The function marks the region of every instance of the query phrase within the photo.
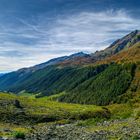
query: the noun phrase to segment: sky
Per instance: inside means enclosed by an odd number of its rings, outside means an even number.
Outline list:
[[[140,28],[140,1],[136,0],[0,0],[0,73],[5,72],[14,71],[20,68],[27,67],[44,62],[52,58],[67,55],[78,52],[82,51],[88,53],[92,53],[97,50],[101,50],[109,46],[115,40],[122,37],[132,31]]]

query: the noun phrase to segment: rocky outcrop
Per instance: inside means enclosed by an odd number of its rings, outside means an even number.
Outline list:
[[[92,131],[87,131],[87,127],[78,126],[74,124],[60,125],[43,126],[38,129],[33,129],[32,133],[25,138],[28,140],[69,140],[109,140],[115,138],[113,139],[126,140],[140,140],[140,126],[137,121],[133,120],[129,120],[125,119],[127,120],[121,120],[105,121],[101,123],[97,123],[95,126],[95,129],[92,125]],[[101,129],[96,129],[99,128]]]

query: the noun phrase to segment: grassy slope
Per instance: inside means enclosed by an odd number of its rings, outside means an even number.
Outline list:
[[[47,98],[47,97],[37,99],[33,96],[35,95],[29,97],[29,95],[25,94],[21,96],[17,96],[12,94],[0,93],[0,136],[4,136],[9,135],[7,136],[13,135],[13,133],[17,131],[18,132],[26,133],[31,130],[31,126],[36,124],[43,123],[50,123],[63,124],[68,123],[79,120],[85,120],[91,118],[95,118],[97,117],[101,119],[104,118],[110,118],[110,113],[108,110],[98,106],[90,105],[83,105],[73,104],[61,103],[53,101],[51,101],[51,97]],[[20,105],[15,104],[15,101],[19,101]],[[11,130],[13,131],[2,131],[6,129]]]
[[[6,110],[2,105],[0,111],[1,117],[0,126],[0,130],[7,129],[9,129],[13,131],[11,132],[6,132],[2,131],[1,130],[0,135],[8,136],[12,135],[16,132],[28,133],[31,129],[30,127],[26,127],[26,124],[36,124],[40,125],[40,123],[45,122],[49,122],[59,124],[64,124],[69,123],[74,121],[72,120],[79,120],[78,125],[86,126],[87,131],[92,131],[90,132],[99,131],[116,131],[117,135],[109,139],[116,139],[120,137],[121,137],[118,133],[119,130],[123,130],[125,128],[131,128],[131,127],[135,128],[135,122],[137,125],[140,121],[140,85],[139,87],[140,81],[140,67],[137,63],[137,66],[134,77],[127,91],[121,96],[117,99],[119,104],[116,103],[111,105],[106,106],[107,110],[97,106],[91,105],[82,105],[62,103],[59,103],[53,100],[61,96],[66,94],[65,92],[55,95],[48,97],[44,97],[36,100],[33,94],[30,98],[29,96],[30,94],[21,93],[22,97],[6,94],[0,94],[0,106],[2,102],[6,104],[10,102],[10,104],[8,104]],[[10,117],[13,118],[15,112],[21,112],[21,109],[16,108],[13,104],[13,100],[14,102],[16,98],[17,99],[19,100],[23,108],[26,115],[21,114],[21,118],[19,114],[18,120],[16,117],[16,121],[13,119],[9,121],[9,118],[6,117],[7,113],[9,117],[9,111],[11,115]],[[109,124],[107,126],[101,125],[97,125],[96,126],[97,122],[102,122],[107,117],[109,116],[111,117],[106,120]],[[2,114],[6,114],[3,117]],[[136,136],[135,135],[131,133],[131,135],[132,135]],[[28,96],[29,97],[24,97],[24,96]],[[120,120],[121,121],[116,121],[116,120]],[[25,116],[25,120],[23,119]],[[32,120],[36,120],[35,122]],[[20,125],[16,125],[19,124],[20,122]],[[47,124],[42,124],[45,125]],[[110,115],[111,112],[111,116]]]
[[[45,98],[36,99],[31,97],[23,97],[9,94],[5,94],[1,93],[0,96],[0,120],[3,121],[8,122],[6,121],[12,122],[16,121],[24,121],[28,123],[39,122],[56,121],[66,119],[75,120],[80,119],[84,119],[92,117],[108,117],[105,115],[109,115],[107,111],[101,107],[96,106],[92,105],[83,105],[73,104],[61,103],[48,100],[47,100],[46,96]],[[20,106],[22,107],[17,107],[15,104],[15,100],[17,100],[20,102]],[[12,117],[15,116],[15,118]]]
[[[130,48],[127,48],[117,54],[112,56],[100,61],[96,62],[95,65],[100,64],[104,64],[112,62],[123,63],[127,62],[128,64],[128,62],[139,63],[140,53],[140,44],[139,42],[137,43]]]

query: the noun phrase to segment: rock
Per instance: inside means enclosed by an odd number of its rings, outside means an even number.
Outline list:
[[[26,137],[27,140],[68,140],[109,140],[109,138],[111,138],[123,140],[135,139],[139,140],[140,138],[140,124],[135,120],[127,119],[123,119],[125,120],[113,120],[107,121],[107,120],[96,124],[95,127],[100,128],[99,130],[97,129],[96,131],[96,129],[91,132],[86,132],[88,131],[84,128],[86,127],[77,126],[75,122],[75,124],[57,125],[45,125],[41,127],[37,128],[38,127],[34,127],[33,132]],[[120,126],[115,128],[117,129],[112,129],[112,126],[116,126],[114,125],[118,126],[118,125]],[[110,129],[106,129],[107,126]],[[93,125],[92,127],[94,127]]]
[[[55,126],[54,124],[54,126],[50,126],[46,128],[46,126],[42,127],[33,137],[33,135],[27,136],[27,140],[31,139],[38,140],[36,139],[47,140],[107,140],[105,135],[107,134],[103,132],[100,132],[103,134],[99,134],[95,133],[94,134],[87,132],[81,127],[76,126],[72,125]]]
[[[14,103],[14,105],[18,108],[22,108],[20,104],[20,101],[19,100],[15,100]]]

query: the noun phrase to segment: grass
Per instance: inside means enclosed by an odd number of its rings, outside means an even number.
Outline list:
[[[24,126],[14,124],[10,123],[4,123],[0,122],[0,136],[10,137],[9,138],[12,136],[15,137],[17,133],[27,134],[31,129]]]
[[[61,96],[65,95],[66,93],[65,92],[61,92],[61,93],[50,96],[46,97],[44,97],[40,100],[44,99],[50,101],[57,101],[57,99]]]
[[[105,108],[100,106],[92,105],[87,105],[73,104],[65,103],[54,101],[53,100],[59,96],[60,96],[65,93],[64,92],[57,95],[50,96],[48,97],[38,98],[32,97],[35,95],[26,97],[27,96],[19,96],[12,94],[0,93],[0,110],[1,118],[0,116],[1,120],[3,116],[7,114],[9,115],[17,111],[17,112],[21,112],[23,111],[30,119],[34,119],[35,116],[38,119],[45,119],[45,117],[47,122],[47,118],[53,121],[58,121],[66,119],[79,120],[83,120],[93,118],[106,118],[119,119],[123,119],[136,116],[139,117],[140,112],[139,107],[140,107],[140,103],[139,102],[120,104],[114,104],[106,106]],[[15,99],[19,101],[22,108],[17,108],[14,104]],[[131,101],[136,100],[135,98]]]
[[[24,97],[36,98],[34,97],[37,95],[39,94],[29,93],[28,93],[24,91],[20,92],[16,95]]]
[[[16,121],[21,118],[24,119],[21,121],[27,120],[31,121],[35,120],[38,122],[42,122],[57,121],[65,119],[76,120],[92,118],[97,117],[109,117],[109,112],[103,108],[98,106],[92,105],[80,105],[76,104],[60,103],[55,101],[51,101],[48,99],[45,98],[47,97],[37,99],[35,98],[30,97],[18,96],[10,94],[5,94],[1,93],[0,96],[0,101],[1,105],[0,107],[0,111],[1,117],[0,115],[0,120],[4,121],[4,118],[6,122],[8,119],[12,120],[14,116],[18,118],[15,119],[17,119]],[[18,108],[14,105],[14,101],[17,100],[20,102],[20,106],[23,108]]]
[[[131,117],[131,116],[133,113],[134,108],[128,104],[112,104],[114,105],[109,105],[108,108],[111,112],[112,116],[112,119],[125,119]]]

